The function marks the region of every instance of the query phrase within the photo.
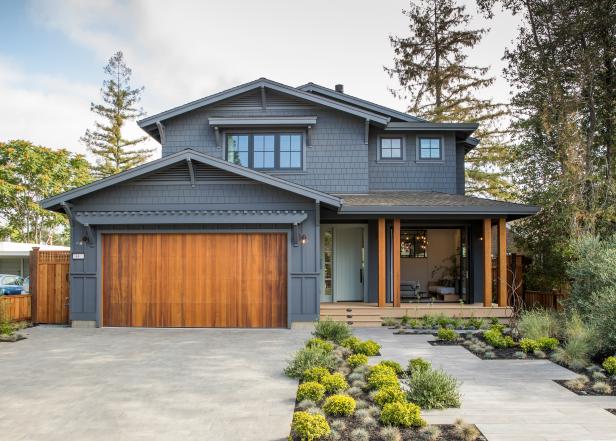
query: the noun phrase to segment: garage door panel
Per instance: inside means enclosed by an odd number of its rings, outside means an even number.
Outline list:
[[[203,234],[150,233],[146,234],[103,234],[103,326],[186,327],[286,327],[287,305],[287,248],[286,235],[278,233],[211,233]]]

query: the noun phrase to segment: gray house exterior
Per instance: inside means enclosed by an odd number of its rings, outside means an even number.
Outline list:
[[[399,305],[408,284],[418,298],[441,282],[443,302],[455,295],[466,303],[492,304],[492,280],[487,274],[486,242],[490,245],[492,225],[502,228],[506,221],[534,214],[538,208],[464,195],[464,156],[480,142],[472,137],[476,124],[436,124],[311,83],[295,88],[262,78],[140,120],[141,129],[161,143],[163,157],[133,169],[42,201],[42,207],[69,215],[71,224],[70,317],[74,324],[113,326],[110,309],[127,318],[123,325],[166,326],[286,326],[319,318],[321,303],[358,302],[380,306]],[[268,233],[283,234],[287,245],[283,263],[265,274],[247,276],[239,303],[228,304],[215,294],[225,282],[212,288],[212,297],[190,300],[200,271],[197,267],[181,276],[189,279],[179,291],[172,286],[163,287],[166,303],[170,297],[179,296],[170,311],[183,301],[177,314],[165,311],[160,300],[151,300],[139,281],[149,279],[148,269],[125,271],[102,269],[111,260],[125,260],[131,269],[130,247],[119,253],[102,245],[106,237],[138,233],[147,239],[169,235],[190,242],[192,235],[253,235],[257,241]],[[287,317],[275,323],[268,321],[267,288],[252,298],[248,286],[261,286],[276,278]],[[190,257],[162,249],[165,263],[177,258],[177,268],[185,268]],[[225,255],[202,258],[203,270],[235,253],[226,248]],[[241,309],[254,310],[259,319],[234,319]],[[202,318],[187,322],[187,310],[204,307]],[[496,303],[503,306],[502,282],[496,284]],[[134,318],[138,315],[159,314],[164,321]],[[441,271],[445,260],[456,262]],[[285,272],[272,277],[271,271]],[[448,276],[434,275],[437,270]]]

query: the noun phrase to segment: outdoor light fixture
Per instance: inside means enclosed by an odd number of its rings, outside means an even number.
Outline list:
[[[300,241],[299,241],[302,246],[307,244],[308,242],[308,238],[306,234],[304,233],[302,233],[300,237]]]

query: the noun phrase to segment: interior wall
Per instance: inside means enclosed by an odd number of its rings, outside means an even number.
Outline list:
[[[402,281],[419,281],[420,285],[422,291],[427,291],[428,282],[437,280],[442,278],[442,271],[438,271],[432,276],[435,269],[442,266],[450,266],[450,256],[457,254],[460,241],[460,231],[457,229],[427,229],[427,258],[401,258],[400,260]]]

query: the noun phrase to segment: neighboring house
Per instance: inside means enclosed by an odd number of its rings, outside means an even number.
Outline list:
[[[0,274],[7,274],[18,275],[22,277],[27,277],[29,274],[29,259],[30,253],[34,247],[38,247],[42,250],[62,250],[67,251],[70,247],[39,244],[34,244],[4,241],[0,243]]]
[[[464,196],[464,156],[480,142],[471,136],[477,124],[433,123],[369,102],[312,83],[296,88],[262,78],[146,118],[138,124],[162,145],[162,158],[46,200],[41,204],[48,209],[69,214],[72,228],[70,319],[100,326],[282,327],[319,318],[321,303],[348,302],[397,306],[410,285],[418,297],[427,297],[424,291],[439,285],[449,286],[449,296],[436,299],[493,305],[489,264],[491,225],[497,223],[502,231],[506,221],[537,213],[536,207]],[[495,298],[502,307],[506,302],[505,287],[500,283]]]

